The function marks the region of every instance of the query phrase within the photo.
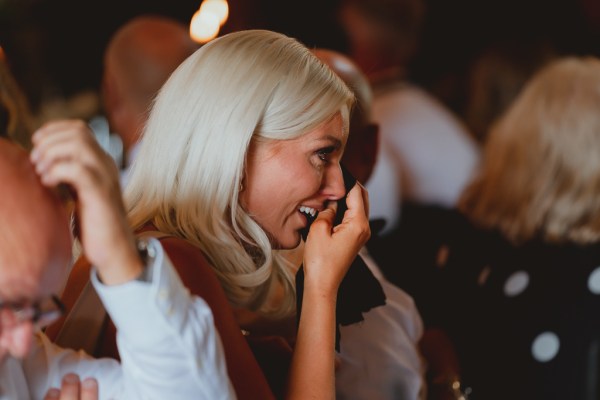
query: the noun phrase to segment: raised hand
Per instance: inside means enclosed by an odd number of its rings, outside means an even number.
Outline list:
[[[306,399],[335,399],[334,377],[335,363],[334,343],[335,339],[335,309],[338,288],[349,267],[360,249],[370,237],[370,230],[368,220],[368,193],[358,182],[348,194],[346,201],[348,208],[341,223],[334,228],[335,204],[321,212],[311,226],[304,248],[304,278],[303,307],[299,322],[298,333],[291,366],[290,380],[288,384],[287,400]]]
[[[346,201],[348,208],[344,215],[343,221],[338,226],[333,226],[336,204],[332,203],[330,207],[320,212],[311,227],[304,250],[305,287],[309,285],[314,285],[325,293],[337,295],[337,289],[349,267],[360,249],[370,237],[370,231],[368,219],[368,192],[358,182],[348,194]]]
[[[82,120],[61,120],[46,124],[33,135],[34,148],[31,154],[31,159],[43,183],[48,186],[54,186],[65,183],[74,192],[80,232],[84,253],[88,260],[98,268],[98,273],[105,284],[116,284],[128,281],[138,276],[142,269],[142,262],[138,255],[132,233],[128,226],[122,200],[117,169],[112,159],[98,144],[89,128]]]

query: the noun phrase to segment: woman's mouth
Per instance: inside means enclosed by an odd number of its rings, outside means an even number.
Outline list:
[[[305,206],[301,206],[299,209],[299,212],[304,215],[307,221],[307,225],[299,231],[304,241],[306,241],[306,240],[310,226],[314,221],[318,215],[318,211],[314,208]]]

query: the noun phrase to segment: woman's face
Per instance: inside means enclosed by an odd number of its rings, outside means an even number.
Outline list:
[[[290,140],[284,140],[255,142],[250,146],[246,176],[244,182],[245,187],[241,194],[241,205],[269,235],[273,246],[282,249],[295,248],[300,242],[300,230],[307,225],[307,219],[301,209],[316,212],[323,210],[328,201],[337,200],[345,195],[343,180],[339,164],[345,144],[346,138],[343,132],[343,120],[339,113],[328,122],[298,138]]]

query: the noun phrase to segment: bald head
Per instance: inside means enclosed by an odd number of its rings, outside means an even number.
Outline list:
[[[66,271],[71,259],[71,238],[67,214],[60,201],[54,193],[42,185],[29,160],[28,155],[22,148],[4,139],[0,139],[0,180],[3,186],[3,194],[0,198],[0,300],[5,301],[34,300],[40,297],[57,291],[64,280]]]
[[[389,77],[389,69],[395,69],[397,74],[401,75],[417,49],[426,11],[426,0],[339,0],[338,5],[338,17],[349,41],[351,56],[369,76],[371,82],[375,83],[382,79],[381,73]]]
[[[367,78],[357,65],[348,57],[341,53],[327,49],[314,49],[314,54],[337,74],[353,91],[358,100],[350,118],[350,133],[342,161],[349,170],[360,182],[365,183],[371,175],[376,159],[378,140],[378,127],[371,121],[372,92],[370,84]]]
[[[184,60],[198,48],[197,44],[190,38],[187,26],[170,18],[158,16],[140,16],[131,20],[114,33],[105,51],[103,89],[105,108],[111,125],[111,129],[121,135],[127,151],[138,139],[141,128],[145,122],[148,109],[155,95],[170,75],[179,65]]]

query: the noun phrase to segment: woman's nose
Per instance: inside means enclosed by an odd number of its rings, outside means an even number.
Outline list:
[[[342,198],[346,195],[342,172],[339,164],[336,164],[329,167],[326,172],[324,186],[324,192],[330,200],[338,200]]]

